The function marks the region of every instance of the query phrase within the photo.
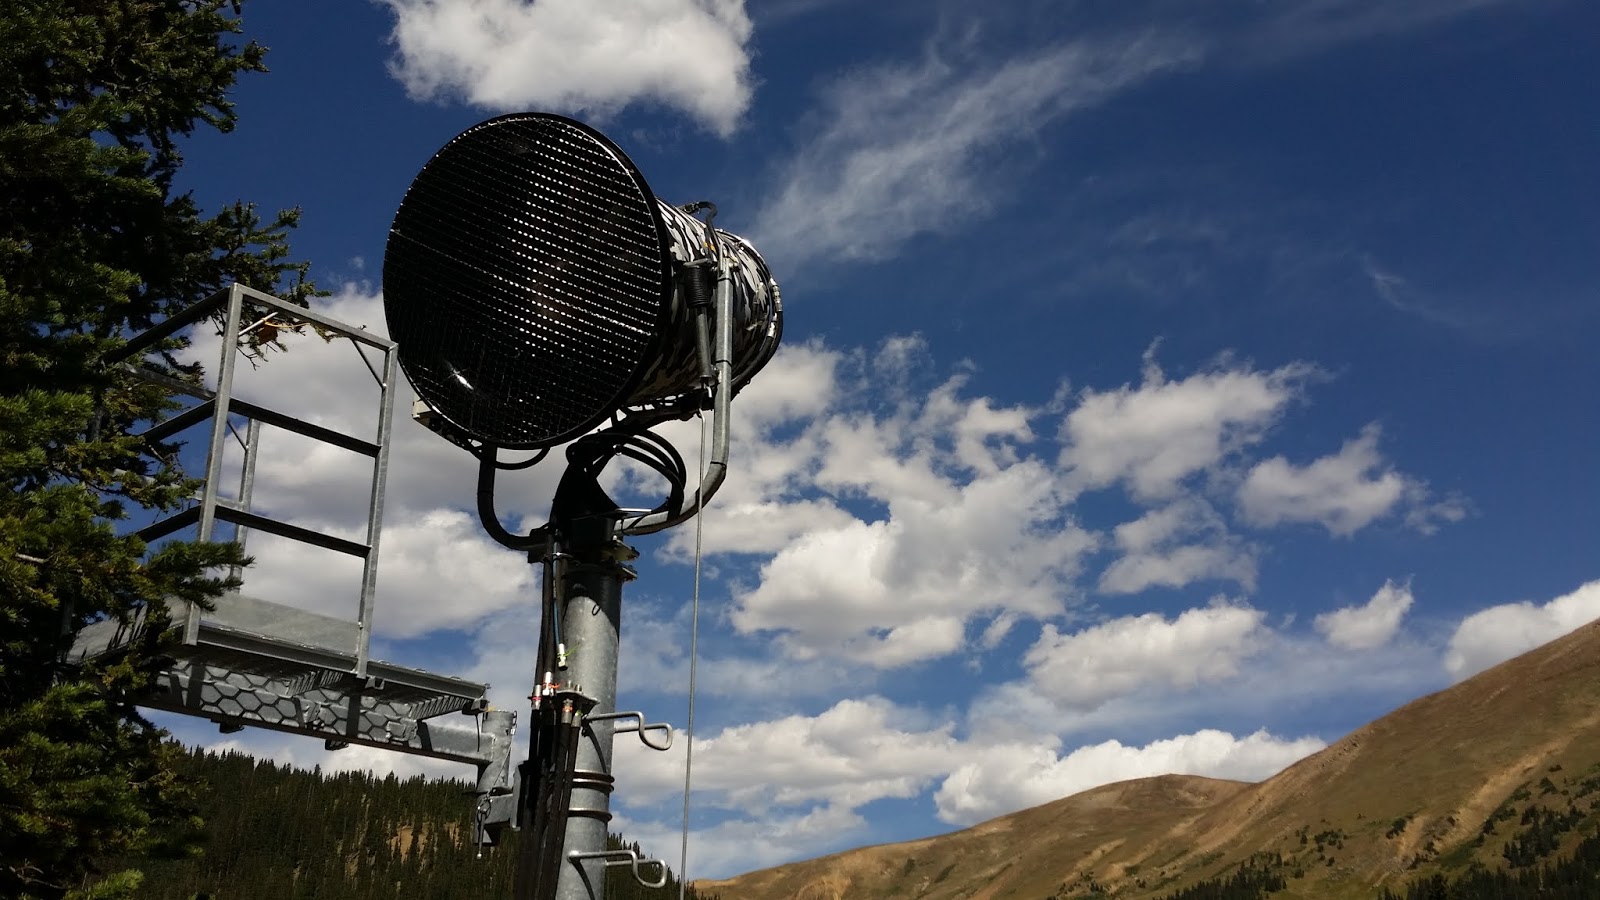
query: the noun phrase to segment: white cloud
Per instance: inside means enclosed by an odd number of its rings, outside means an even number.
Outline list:
[[[1406,277],[1382,267],[1371,255],[1362,257],[1361,266],[1374,291],[1384,302],[1397,311],[1432,323],[1471,332],[1484,324],[1462,310],[1440,302],[1413,286]]]
[[[768,707],[780,699],[836,697],[862,673],[832,660],[797,661],[774,653],[763,643],[743,648],[711,625],[712,611],[703,600],[697,664],[697,694],[722,699],[725,710],[727,701],[736,700]],[[659,604],[632,596],[626,602],[619,654],[619,695],[687,695],[690,639],[690,605],[685,601],[671,617],[663,616]]]
[[[1049,124],[1101,102],[1152,75],[1193,61],[1191,50],[1174,42],[1146,39],[1094,45],[1079,42],[1010,58],[996,66],[946,58],[930,49],[920,63],[873,66],[850,73],[830,85],[810,126],[800,130],[809,140],[780,172],[779,186],[763,206],[753,232],[770,255],[791,266],[819,258],[876,259],[887,257],[917,234],[956,232],[990,209],[1000,173],[1017,166],[997,164]]]
[[[759,814],[771,808],[821,804],[851,809],[885,798],[906,798],[918,795],[936,776],[949,771],[957,744],[950,723],[921,730],[910,729],[921,716],[879,697],[843,700],[816,716],[796,715],[726,728],[714,736],[696,738],[693,784],[697,793],[713,805]],[[667,752],[642,751],[630,744],[625,751],[628,767],[618,773],[631,803],[663,799],[682,789],[683,750],[678,746]]]
[[[534,671],[537,652],[540,594],[537,586],[530,586],[502,608],[479,616],[471,628],[472,638],[453,645],[454,651],[441,670],[489,686],[488,698],[496,708],[522,710],[527,706],[536,676]]]
[[[771,554],[791,545],[806,534],[848,527],[856,519],[830,499],[776,501],[752,500],[729,503],[728,498],[718,496],[705,515],[703,540],[706,554]],[[669,558],[686,561],[692,558],[695,539],[694,527],[690,525],[672,532],[664,549]],[[737,481],[743,473],[736,472],[729,477]]]
[[[842,352],[827,347],[818,339],[814,338],[803,343],[783,345],[775,356],[739,395],[733,427],[755,433],[777,426],[818,416],[833,407],[839,388]]]
[[[503,113],[530,108],[603,116],[635,103],[658,103],[682,110],[722,135],[732,133],[749,104],[752,90],[748,44],[754,30],[741,0],[611,0],[598,4],[581,0],[383,0],[397,17],[391,38],[396,54],[390,69],[412,96],[421,99],[460,98],[476,107]]]
[[[1237,492],[1243,518],[1255,525],[1268,526],[1295,522],[1320,524],[1335,536],[1348,536],[1403,505],[1409,507],[1407,523],[1429,534],[1436,518],[1456,522],[1466,513],[1459,500],[1431,505],[1426,485],[1394,469],[1377,450],[1382,429],[1371,423],[1357,437],[1346,442],[1338,453],[1315,460],[1304,467],[1296,466],[1281,456],[1265,460],[1252,467]]]
[[[1239,500],[1245,519],[1259,525],[1274,525],[1286,522],[1319,522],[1333,534],[1346,536],[1388,513],[1401,499],[1407,486],[1404,477],[1386,466],[1376,448],[1381,430],[1370,424],[1359,437],[1345,443],[1337,454],[1321,458],[1303,467],[1295,466],[1280,456],[1256,464],[1239,489]]]
[[[1392,580],[1386,582],[1364,605],[1348,607],[1317,615],[1314,623],[1316,630],[1325,636],[1329,644],[1346,650],[1367,650],[1387,644],[1397,632],[1405,614],[1413,604],[1413,596],[1409,584],[1398,584]]]
[[[1249,780],[1261,779],[1325,745],[1312,737],[1286,741],[1262,731],[1241,738],[1208,729],[1132,748],[1113,740],[1060,754],[1061,740],[1049,734],[1029,740],[992,741],[987,733],[963,741],[952,736],[951,723],[937,723],[918,711],[878,697],[843,701],[815,716],[796,715],[727,728],[695,743],[694,794],[697,804],[736,811],[740,821],[784,822],[801,810],[849,823],[860,807],[882,799],[915,797],[939,782],[935,798],[941,820],[961,825],[1045,802],[1114,781],[1171,773]],[[643,750],[626,741],[618,745],[619,794],[631,805],[658,803],[682,789],[682,746],[664,753]]]
[[[799,859],[804,859],[849,846],[870,833],[867,821],[852,809],[822,805],[788,815],[767,814],[754,818],[734,817],[710,826],[692,828],[689,836],[687,877],[694,880],[723,878]],[[613,821],[613,829],[666,857],[669,865],[678,869],[677,849],[682,841],[681,823],[618,816]]]
[[[1272,5],[1261,19],[1240,35],[1253,55],[1273,60],[1316,51],[1339,43],[1413,31],[1467,14],[1506,4],[1509,0],[1411,0],[1405,3],[1394,3],[1383,0],[1295,0]]]
[[[379,575],[375,591],[377,633],[394,638],[416,637],[438,628],[469,628],[490,614],[524,601],[535,589],[534,570],[524,556],[500,547],[485,536],[477,518],[460,511],[442,509],[386,526],[381,539]],[[245,572],[244,594],[337,617],[355,619],[360,569],[359,559],[269,535],[251,536],[248,551],[257,556],[258,564]],[[339,536],[359,540],[360,533],[331,531]]]
[[[1450,640],[1444,666],[1455,679],[1460,680],[1564,635],[1600,616],[1600,580],[1586,583],[1572,592],[1538,606],[1527,601],[1490,607],[1468,616],[1459,625]]]
[[[1217,606],[1188,610],[1171,621],[1156,613],[1119,618],[1070,634],[1061,634],[1052,623],[1045,625],[1038,641],[1025,654],[1024,663],[1037,690],[1064,707],[1090,711],[1113,699],[1152,686],[1183,689],[1235,676],[1241,661],[1255,652],[1266,635],[1263,611],[1237,606]]]
[[[813,476],[821,464],[822,448],[816,424],[841,403],[840,369],[847,355],[813,340],[784,346],[762,372],[741,392],[731,414],[731,472],[703,516],[704,545],[708,554],[734,553],[767,554],[776,552],[808,532],[844,526],[855,519],[828,496],[807,496]],[[683,448],[692,468],[699,439],[698,423],[668,423],[657,430]],[[693,556],[695,528],[687,526],[669,531],[663,554],[681,562]]]
[[[778,172],[777,185],[762,207],[753,233],[773,257],[791,266],[819,259],[874,260],[891,257],[917,235],[961,233],[1000,204],[994,199],[1012,188],[1005,173],[1025,171],[1038,155],[1038,134],[1157,76],[1202,63],[1277,62],[1346,41],[1411,30],[1506,0],[1417,0],[1402,4],[1372,0],[1303,0],[1265,5],[1218,4],[1214,10],[1160,1],[1122,4],[1128,12],[1114,29],[1030,52],[1008,48],[994,64],[961,46],[928,48],[920,61],[860,67],[828,84],[814,113],[795,130],[807,140]]]
[[[1059,698],[1056,683],[1025,678],[985,686],[966,708],[962,722],[963,734],[982,735],[987,742],[1029,744],[1055,736],[1068,740],[1079,735],[1097,740],[1129,734],[1147,735],[1206,727],[1272,727],[1286,709],[1307,709],[1334,703],[1367,710],[1375,716],[1415,696],[1444,686],[1435,646],[1402,635],[1382,646],[1357,654],[1331,645],[1321,636],[1262,625],[1234,661],[1225,661],[1221,676],[1196,682],[1175,682],[1154,671],[1150,680],[1129,679],[1096,697],[1090,691]],[[1071,679],[1070,669],[1055,674]]]
[[[969,394],[970,372],[961,372],[923,393],[905,388],[927,374],[922,342],[914,336],[888,339],[877,354],[843,353],[812,343],[785,350],[740,399],[733,423],[737,465],[705,518],[705,551],[709,556],[743,553],[764,555],[753,585],[735,581],[731,623],[742,633],[776,632],[792,658],[846,657],[883,668],[950,654],[965,645],[974,618],[1007,611],[1035,618],[1061,610],[1082,556],[1095,540],[1069,519],[1051,467],[1023,451],[1036,438],[1030,423],[1039,411]],[[685,561],[693,551],[692,528],[670,537],[664,551],[669,558]],[[675,426],[678,440],[697,440],[691,426]]]
[[[1468,517],[1472,511],[1471,503],[1462,495],[1453,493],[1443,497],[1433,497],[1425,482],[1415,479],[1408,479],[1405,507],[1404,522],[1407,526],[1425,535],[1435,534],[1443,524],[1459,522]]]
[[[939,819],[953,825],[968,825],[1118,781],[1173,773],[1251,781],[1263,779],[1326,745],[1316,738],[1283,739],[1262,730],[1240,738],[1217,730],[1204,730],[1138,746],[1127,746],[1115,741],[1081,747],[1062,756],[1058,741],[991,746],[965,745],[949,760],[962,762],[946,770],[934,796]],[[717,878],[837,850],[859,843],[868,826],[852,804],[823,802],[804,806],[793,812],[766,809],[757,815],[742,815],[691,832],[689,873],[696,878]],[[624,833],[648,847],[675,847],[681,836],[678,824],[637,819],[625,813],[616,819]],[[700,764],[696,762],[695,795],[701,799]],[[631,761],[618,771],[626,779]],[[619,793],[626,796],[630,789],[625,783]]]
[[[1140,518],[1115,527],[1114,540],[1122,555],[1103,572],[1099,582],[1100,590],[1114,594],[1138,593],[1154,586],[1180,588],[1203,579],[1230,580],[1253,590],[1258,567],[1252,550],[1229,532],[1220,515],[1208,504],[1198,498],[1190,497],[1150,511]]]
[[[1325,746],[1325,742],[1309,736],[1291,740],[1276,737],[1262,730],[1241,738],[1222,731],[1208,729],[1136,747],[1113,740],[1078,748],[1064,755],[1058,754],[1059,743],[1008,744],[984,748],[982,755],[953,771],[934,795],[940,819],[953,824],[968,824],[1037,805],[1103,785],[1131,779],[1166,774],[1185,774],[1246,781],[1262,780]]]
[[[1110,391],[1085,390],[1063,423],[1060,438],[1066,445],[1060,462],[1071,469],[1070,482],[1087,490],[1123,482],[1138,498],[1157,499],[1175,496],[1187,478],[1214,468],[1235,453],[1259,442],[1291,402],[1298,398],[1315,369],[1302,364],[1287,365],[1271,371],[1259,371],[1243,365],[1225,363],[1177,381],[1169,381],[1151,355],[1147,354],[1141,386],[1126,385]]]
[[[1092,546],[1092,538],[1063,518],[1063,503],[1045,466],[1030,460],[958,486],[930,477],[926,486],[948,499],[896,498],[891,502],[889,518],[811,532],[780,551],[760,568],[760,584],[739,596],[731,621],[742,631],[779,630],[789,650],[803,657],[823,653],[839,654],[878,666],[891,667],[949,654],[964,644],[966,622],[983,612],[1007,610],[1039,618],[1059,613],[1082,555]]]

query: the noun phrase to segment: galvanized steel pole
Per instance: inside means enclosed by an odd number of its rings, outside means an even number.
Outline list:
[[[594,701],[593,715],[615,712],[622,585],[634,575],[622,560],[633,552],[618,540],[587,560],[572,560],[564,569],[562,628],[568,654],[567,682]],[[597,854],[605,850],[611,816],[609,809],[613,788],[612,763],[614,721],[604,720],[587,724],[579,741],[556,900],[603,900],[605,894],[606,860],[594,858],[573,861],[573,854]]]
[[[560,638],[566,649],[566,666],[558,678],[564,688],[595,701],[588,714],[598,717],[615,712],[620,615],[623,584],[636,576],[626,562],[638,555],[620,540],[613,539],[585,547],[563,546],[563,560],[546,570],[559,573],[554,585],[554,601],[559,612]],[[583,722],[570,775],[571,792],[554,893],[537,896],[550,888],[538,886],[540,869],[549,865],[538,856],[556,849],[527,838],[521,842],[514,894],[515,900],[604,900],[607,862],[602,856],[606,848],[610,819],[610,798],[613,790],[612,755],[615,721],[608,718]]]

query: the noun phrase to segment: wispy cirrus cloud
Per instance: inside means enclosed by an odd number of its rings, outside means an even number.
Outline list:
[[[811,137],[779,172],[778,186],[761,208],[753,233],[767,252],[791,267],[814,259],[869,260],[889,257],[905,242],[923,234],[945,234],[964,229],[995,206],[993,196],[1011,186],[1018,151],[1034,134],[1157,74],[1195,62],[1198,50],[1176,38],[1138,37],[1115,42],[1069,42],[995,63],[951,57],[931,46],[917,62],[880,64],[859,69],[831,82],[802,132]]]
[[[766,251],[787,268],[814,261],[878,261],[895,256],[910,240],[968,232],[1014,194],[1021,175],[1038,162],[1037,135],[1159,76],[1202,67],[1269,66],[1344,44],[1414,32],[1508,3],[1508,0],[1420,0],[1402,5],[1381,0],[1292,0],[1273,4],[1194,4],[1174,0],[1079,5],[1071,14],[1072,39],[1041,46],[1033,35],[1008,45],[979,49],[930,41],[919,59],[879,62],[846,73],[825,84],[810,115],[794,130],[803,139],[778,171],[751,231]],[[1004,30],[1005,22],[986,20],[977,33]],[[1185,236],[1212,242],[1215,228]],[[1006,44],[1008,39],[976,39],[968,44]]]
[[[1274,4],[1246,20],[1246,26],[1240,30],[1238,43],[1251,49],[1256,56],[1271,59],[1311,52],[1343,42],[1401,34],[1432,26],[1467,15],[1510,4],[1512,0],[1409,0],[1403,4],[1381,0],[1295,0],[1288,3]]]

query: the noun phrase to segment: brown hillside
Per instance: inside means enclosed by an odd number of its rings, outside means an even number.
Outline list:
[[[1397,886],[1416,874],[1461,868],[1473,861],[1502,866],[1501,851],[1528,806],[1577,810],[1583,821],[1573,835],[1600,824],[1600,729],[1600,628],[1600,621],[1442,691],[1412,702],[1257,785],[1182,776],[1164,776],[1109,785],[932,839],[854,850],[703,885],[737,900],[880,898],[1060,898],[1089,895],[1097,887],[1125,898],[1159,897],[1200,880],[1229,873],[1255,854],[1268,853],[1291,883],[1281,898],[1371,897],[1379,884]]]
[[[729,898],[802,898],[808,900],[898,896],[936,898],[1011,896],[1010,889],[1035,882],[1040,870],[1076,875],[1101,866],[1112,854],[1121,858],[1130,843],[1145,854],[1159,849],[1157,844],[1173,826],[1195,822],[1205,810],[1252,787],[1246,783],[1179,775],[1168,775],[1107,785],[950,834],[916,841],[865,848],[752,873],[727,881],[695,884]],[[973,894],[975,882],[988,886]]]

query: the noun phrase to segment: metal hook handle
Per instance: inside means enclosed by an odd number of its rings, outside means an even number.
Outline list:
[[[638,711],[628,711],[591,715],[587,717],[587,722],[619,720],[629,720],[619,722],[614,728],[614,733],[637,733],[641,742],[652,749],[663,751],[669,750],[673,742],[674,732],[670,723],[646,723],[643,713]],[[665,731],[665,739],[663,743],[652,741],[647,733],[653,731]]]
[[[575,864],[588,859],[602,859],[607,868],[625,865],[629,866],[636,881],[645,888],[654,889],[665,887],[668,875],[667,865],[663,860],[649,859],[641,860],[632,849],[619,849],[594,852],[570,852],[567,858]],[[655,881],[646,881],[640,870],[641,863],[655,865],[659,871],[659,879]]]

